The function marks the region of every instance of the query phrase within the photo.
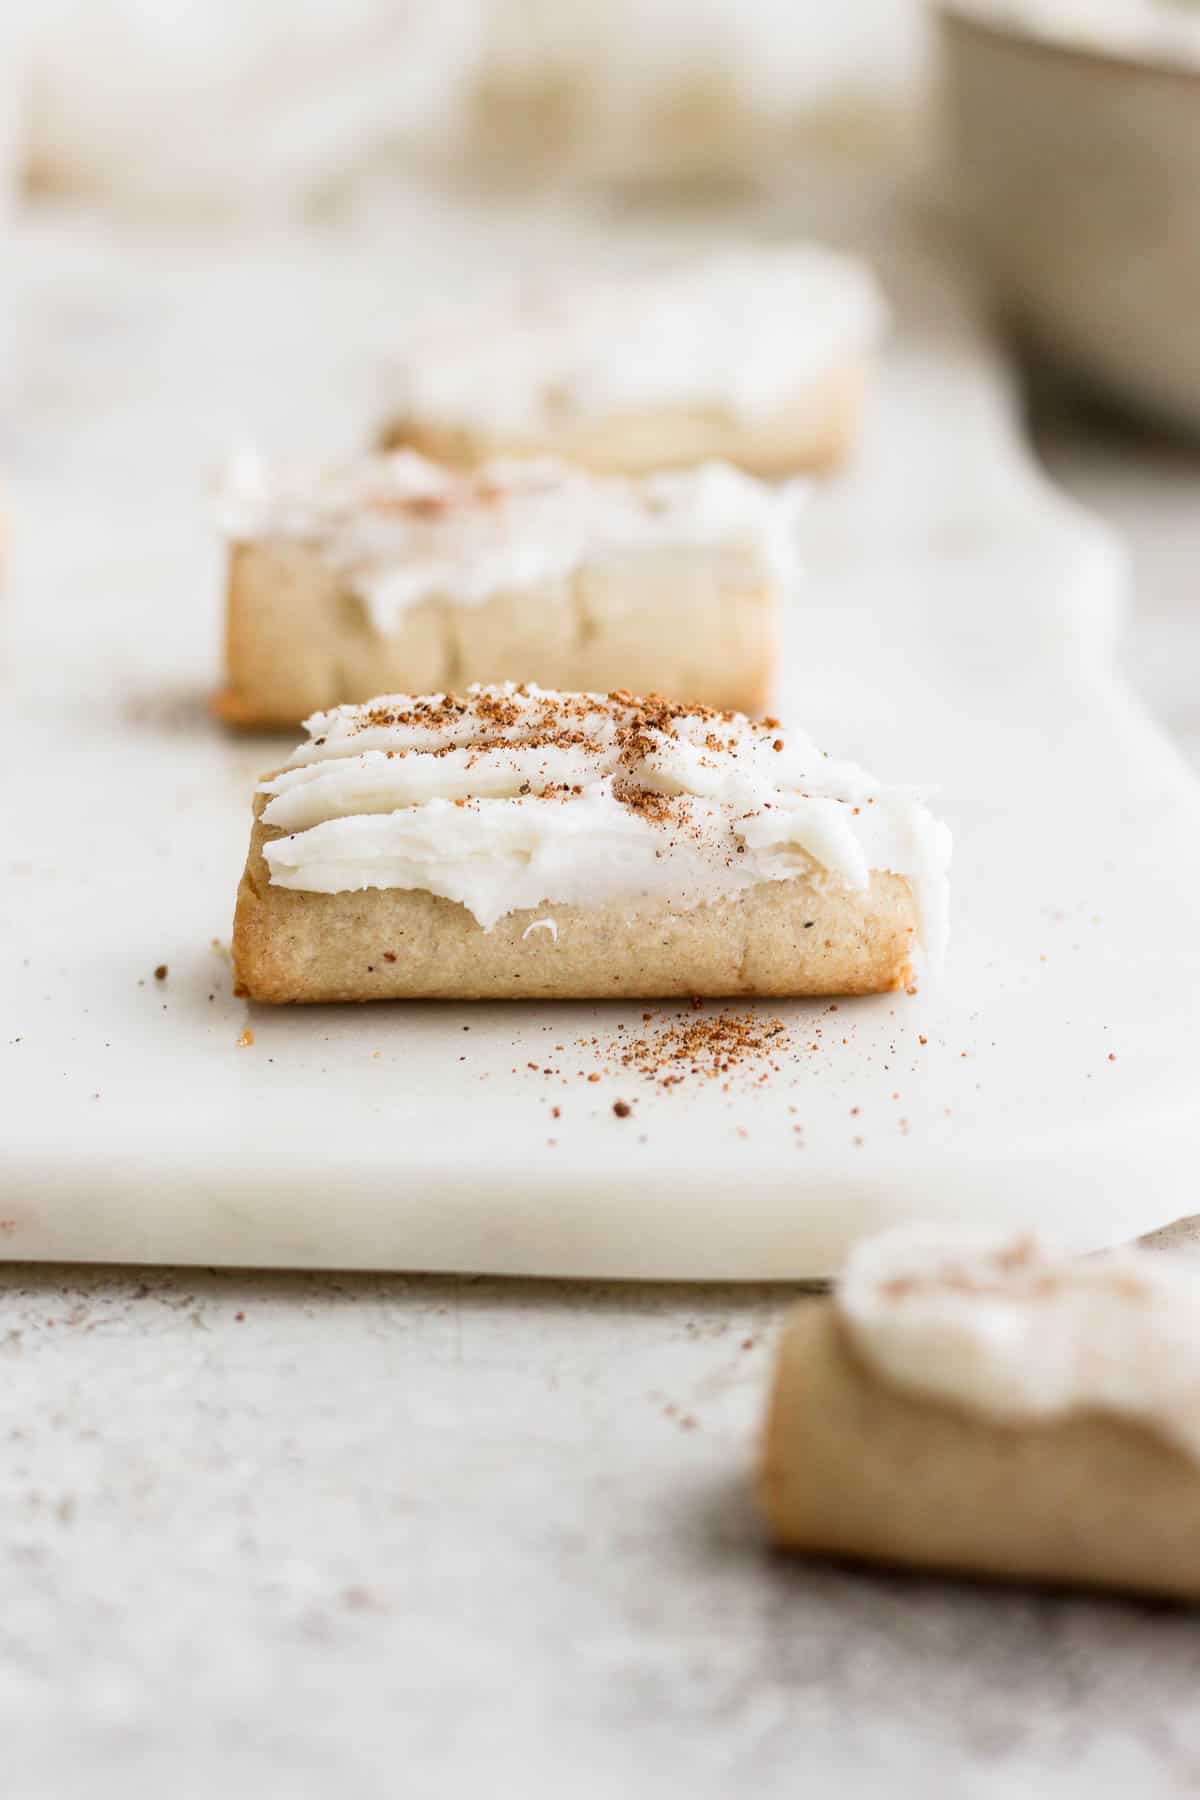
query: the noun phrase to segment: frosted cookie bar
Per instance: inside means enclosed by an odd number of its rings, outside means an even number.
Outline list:
[[[230,468],[219,502],[219,521],[230,542],[226,618],[227,685],[217,708],[231,723],[296,725],[311,712],[389,691],[433,692],[482,680],[529,680],[569,689],[628,688],[689,694],[714,705],[760,711],[765,706],[774,663],[779,600],[793,573],[795,516],[803,491],[798,483],[775,491],[723,464],[636,479],[596,477],[552,460],[498,462],[466,475],[403,451],[330,467],[270,469],[255,456],[242,456]]]
[[[918,932],[936,957],[944,941],[949,833],[910,792],[882,787],[862,770],[827,758],[800,731],[732,713],[613,695],[564,694],[507,685],[470,689],[465,696],[393,697],[316,716],[308,722],[309,739],[259,791],[248,862],[238,896],[232,952],[240,992],[254,999],[277,1002],[426,998],[852,994],[886,990],[904,983]]]
[[[556,454],[598,471],[636,473],[720,458],[765,476],[838,464],[857,431],[869,361],[882,333],[887,309],[866,265],[820,246],[753,247],[653,274],[584,284],[569,282],[528,290],[501,311],[413,337],[394,378],[395,404],[382,434],[385,445],[408,445],[448,462],[471,467],[498,455]]]
[[[1200,1596],[1200,1267],[1166,1253],[1133,1249],[1074,1261],[1029,1238],[930,1227],[891,1232],[856,1249],[832,1300],[806,1304],[784,1332],[769,1413],[761,1491],[778,1541],[796,1549],[1012,1578]]]

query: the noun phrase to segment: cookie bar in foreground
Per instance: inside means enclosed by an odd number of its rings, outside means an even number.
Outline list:
[[[256,1001],[297,1002],[411,998],[532,998],[854,994],[889,990],[905,983],[918,932],[936,959],[944,941],[949,833],[910,792],[884,788],[855,766],[831,761],[799,731],[725,712],[627,695],[565,694],[509,685],[470,689],[465,696],[391,697],[310,719],[309,740],[258,792],[250,853],[237,900],[233,954],[238,990]]]
[[[931,1226],[903,1228],[862,1244],[853,1254],[833,1299],[804,1304],[784,1330],[766,1433],[762,1495],[773,1533],[781,1545],[810,1552],[1004,1578],[1200,1597],[1200,1267],[1163,1251],[1133,1250],[1074,1260],[1027,1239],[999,1239],[981,1230]]]
[[[764,476],[840,464],[857,434],[868,372],[887,310],[870,269],[856,259],[814,244],[755,246],[660,271],[586,283],[571,278],[528,289],[490,313],[413,334],[395,374],[393,408],[380,436],[386,447],[405,445],[459,466],[474,466],[497,455],[555,454],[600,472],[640,473],[721,458]]]
[[[601,478],[552,460],[495,463],[469,476],[402,452],[329,467],[270,469],[249,454],[234,462],[222,492],[218,517],[230,544],[226,614],[227,685],[216,706],[232,724],[297,726],[309,713],[391,691],[430,693],[481,681],[526,680],[557,688],[684,692],[710,704],[756,711],[768,704],[781,599],[794,571],[794,526],[801,485],[770,489],[722,463],[638,480]]]

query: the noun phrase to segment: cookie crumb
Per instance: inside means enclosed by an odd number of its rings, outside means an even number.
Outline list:
[[[255,1034],[251,1028],[247,1026],[242,1031],[237,1041],[237,1047],[249,1047],[254,1045],[255,1041]]]
[[[624,1119],[629,1117],[632,1110],[629,1104],[623,1100],[618,1099],[614,1102],[612,1110],[617,1118]]]
[[[154,970],[154,979],[160,982],[166,980],[168,975],[168,965],[165,963],[160,963]]]

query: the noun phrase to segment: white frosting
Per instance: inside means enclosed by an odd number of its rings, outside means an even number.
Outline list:
[[[315,543],[362,595],[377,631],[392,632],[407,608],[435,595],[466,605],[480,604],[499,592],[524,590],[566,575],[584,564],[667,552],[739,555],[765,580],[786,579],[794,567],[794,522],[807,485],[796,481],[773,489],[720,462],[639,479],[599,478],[551,459],[496,461],[472,475],[461,475],[407,451],[328,466],[271,468],[248,449],[232,458],[218,495],[217,522],[228,537],[240,541],[289,539]]]
[[[867,352],[881,336],[887,311],[874,277],[862,262],[816,245],[746,248],[658,274],[582,288],[548,288],[524,294],[505,317],[480,318],[411,344],[398,374],[393,406],[398,417],[498,432],[542,432],[564,422],[601,419],[658,407],[716,408],[736,418],[770,418],[846,360]]]
[[[567,696],[509,685],[472,689],[463,701],[398,697],[316,715],[287,768],[265,785],[265,821],[289,834],[264,846],[274,884],[326,893],[377,887],[421,888],[463,903],[486,930],[512,910],[557,904],[696,905],[798,875],[861,891],[877,869],[907,876],[917,899],[923,942],[937,961],[947,933],[949,832],[910,790],[883,787],[859,767],[831,760],[797,729],[706,710],[643,708],[627,696]]]
[[[901,1228],[861,1244],[851,1255],[835,1296],[839,1318],[854,1347],[877,1373],[907,1390],[1008,1425],[1037,1424],[1097,1412],[1139,1422],[1200,1460],[1200,1266],[1162,1253],[1128,1250],[1082,1259],[1071,1258],[1033,1237],[1001,1238],[983,1229],[919,1226]]]
[[[557,922],[551,918],[541,918],[530,923],[522,933],[522,941],[528,939],[532,933],[539,931],[545,931],[549,933],[553,943],[557,944],[558,934]]]

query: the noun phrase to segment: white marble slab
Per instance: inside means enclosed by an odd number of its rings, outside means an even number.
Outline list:
[[[33,282],[23,320],[39,346],[13,457],[15,525],[3,686],[22,771],[10,784],[4,898],[6,1128],[0,1159],[4,1250],[19,1257],[697,1278],[790,1278],[828,1274],[855,1235],[896,1217],[960,1212],[1042,1220],[1090,1247],[1189,1212],[1200,1125],[1193,1102],[1200,1060],[1191,1025],[1200,959],[1200,793],[1112,673],[1123,563],[1106,533],[1039,483],[1013,426],[1008,377],[936,262],[918,257],[892,273],[902,313],[859,466],[816,502],[807,526],[810,584],[795,606],[782,706],[794,707],[826,744],[898,778],[934,782],[958,837],[954,940],[945,979],[885,1000],[781,1008],[797,1049],[770,1083],[655,1091],[626,1072],[587,1082],[602,1050],[641,1007],[402,1007],[274,1012],[237,1003],[213,939],[226,943],[253,778],[273,746],[227,738],[202,713],[215,649],[217,564],[196,497],[203,471],[242,417],[273,439],[351,440],[372,404],[379,350],[399,329],[381,302],[392,262],[270,247],[227,265],[195,250],[141,252],[133,267],[75,239],[45,258],[53,334]],[[494,267],[505,238],[442,231],[403,291]]]

